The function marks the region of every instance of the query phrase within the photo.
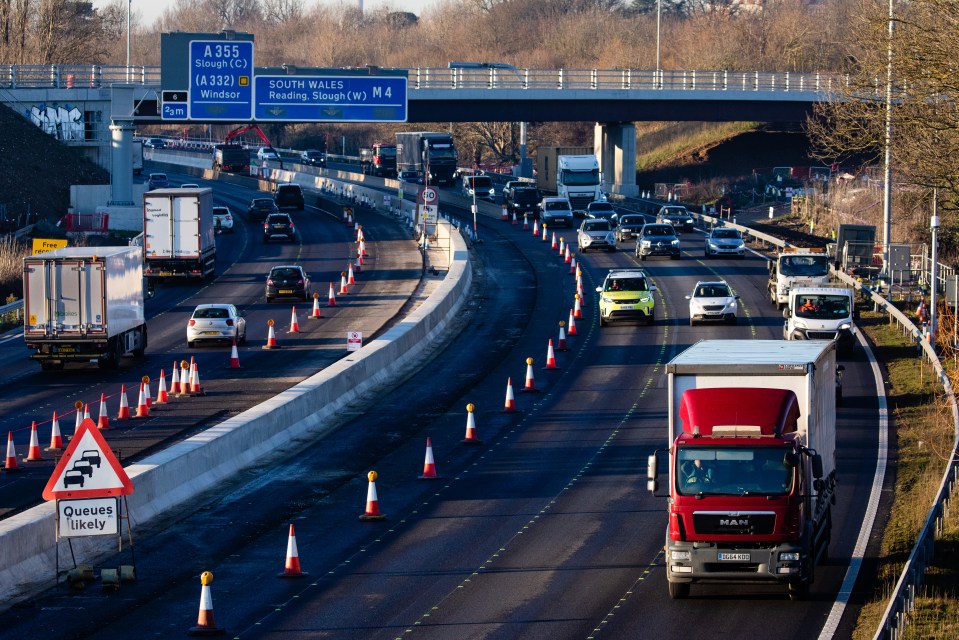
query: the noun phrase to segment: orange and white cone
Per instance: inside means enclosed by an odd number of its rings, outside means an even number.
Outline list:
[[[511,383],[511,378],[508,378],[506,392],[504,412],[507,413],[511,413],[516,411],[516,406],[514,393],[512,384]]]
[[[145,384],[141,382],[137,409],[134,418],[142,418],[149,417],[149,407],[146,403],[146,398],[144,388]]]
[[[504,221],[508,221],[509,219],[508,211],[506,205],[503,205],[501,209],[501,220]]]
[[[27,458],[26,456],[25,461],[43,461],[38,441],[36,422],[32,421],[30,441]]]
[[[431,438],[427,437],[427,441],[423,473],[419,476],[419,479],[436,479],[440,478],[437,472],[434,458],[431,443]]]
[[[75,420],[75,424],[74,435],[79,431],[80,426],[84,419],[83,412],[83,402],[78,400],[74,404],[76,412]]]
[[[571,254],[571,258],[568,262],[570,263],[570,268],[569,273],[570,275],[574,275],[577,269],[577,264],[575,256]]]
[[[574,318],[579,319],[583,318],[583,315],[580,302],[580,294],[576,293],[574,296],[574,301],[575,299],[573,313]]]
[[[192,364],[193,359],[191,356],[191,363],[187,363],[184,359],[180,364],[180,388],[181,390],[180,395],[184,396],[188,396],[191,394]]]
[[[529,230],[528,215],[527,213],[524,213],[523,218],[523,227],[522,225],[523,230]]]
[[[349,293],[347,281],[346,276],[346,272],[341,272],[340,290],[339,291],[340,295],[346,295]]]
[[[321,318],[321,312],[319,304],[319,295],[314,292],[313,299],[313,306],[312,313],[309,317],[312,319],[317,319]]]
[[[559,237],[558,253],[559,257],[563,257],[566,248],[565,241],[563,237]]]
[[[515,210],[512,215],[512,220],[511,224],[514,226],[518,225],[518,221],[517,216]]]
[[[125,385],[121,385],[120,402],[117,418],[118,420],[122,420],[131,418],[131,414]]]
[[[545,369],[549,370],[558,368],[555,357],[553,343],[552,339],[549,339],[548,344],[548,348]]]
[[[466,432],[462,442],[465,444],[469,444],[473,445],[482,444],[482,441],[478,439],[477,435],[474,412],[475,410],[475,404],[469,403],[466,407],[468,413],[466,425]]]
[[[99,407],[99,411],[97,424],[97,428],[101,430],[109,429],[109,421],[108,410],[106,404],[105,394],[101,393],[101,397]]]
[[[234,369],[241,368],[239,358],[236,340],[234,339],[232,343],[230,361],[229,368]]]
[[[534,374],[532,364],[533,366],[534,358],[527,358],[527,370],[525,384],[523,391],[526,392],[537,392],[538,390],[535,384]]]
[[[539,231],[538,220],[534,220],[534,221],[532,229],[532,234],[534,237],[538,235]]]
[[[84,404],[84,409],[83,413],[82,420],[86,420],[91,419],[91,416],[89,410],[89,406],[88,404]]]
[[[17,460],[15,447],[11,430],[8,433],[8,440],[6,456],[4,470],[8,472],[19,470]]]
[[[577,333],[573,309],[570,309],[568,324],[569,329],[568,330],[568,336],[575,336]]]
[[[182,391],[181,387],[181,383],[179,373],[179,366],[177,362],[174,362],[172,367],[171,380],[170,393],[175,394],[180,394]]]
[[[329,287],[328,300],[328,306],[336,306],[335,292],[334,291],[333,283],[331,282]]]
[[[555,251],[558,248],[557,235],[555,231],[552,234],[551,249]]]
[[[582,278],[581,276],[577,276],[577,287],[576,285],[578,296],[579,294],[580,299],[585,300],[585,291]]]
[[[364,257],[368,255],[365,246],[365,241],[361,239],[359,243],[359,247],[358,251],[359,255]]]
[[[213,580],[213,573],[205,571],[200,575],[201,583],[201,591],[197,624],[195,627],[191,627],[188,631],[188,635],[193,636],[202,636],[225,635],[227,630],[219,628],[215,624],[211,590],[210,586]]]
[[[289,333],[299,333],[299,329],[297,316],[295,306],[293,306],[292,309],[291,323]]]
[[[144,397],[148,408],[152,408],[152,401],[150,387],[150,378],[147,376],[142,376],[141,381],[143,383]]]
[[[159,377],[157,399],[155,404],[166,404],[169,400],[169,395],[166,384],[165,371],[161,369]]]
[[[544,223],[542,226],[542,235],[541,240],[544,242],[548,241],[548,234],[547,225],[544,221]]]
[[[561,351],[567,351],[568,349],[566,340],[565,327],[565,322],[560,321],[559,326],[559,332],[557,345],[556,350]]]
[[[51,429],[51,439],[49,449],[52,450],[62,450],[64,447],[57,414],[54,410],[53,415]]]
[[[378,474],[374,471],[370,471],[368,474],[369,481],[365,513],[359,516],[360,521],[381,521],[386,519],[386,516],[380,512],[375,484]]]
[[[355,278],[352,263],[348,263],[347,284],[351,285],[355,285]]]
[[[565,248],[564,257],[564,263],[567,264],[571,264],[572,255],[570,249],[570,245],[567,244]]]
[[[357,273],[361,272],[363,263],[362,259],[359,255],[355,260],[355,269]]]
[[[359,249],[358,248],[357,253],[356,262],[358,266],[358,268],[362,266],[364,263],[364,254],[360,253]]]
[[[202,385],[201,387],[197,362],[192,364],[191,372],[190,393],[196,395],[203,395]]]
[[[268,335],[266,344],[261,348],[266,349],[278,349],[281,347],[277,344],[274,327],[274,322],[271,318],[268,323]]]
[[[361,241],[365,239],[364,233],[362,229],[362,225],[357,224],[359,225],[356,225],[356,240],[357,242]]]
[[[278,577],[285,578],[298,578],[308,576],[309,574],[301,570],[294,528],[294,524],[290,523],[286,556],[284,571],[278,574]]]

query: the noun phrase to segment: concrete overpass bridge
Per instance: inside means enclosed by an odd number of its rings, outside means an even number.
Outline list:
[[[741,71],[594,69],[519,69],[476,63],[450,68],[417,68],[408,70],[408,123],[565,121],[594,122],[594,147],[606,183],[614,194],[636,195],[635,172],[636,140],[635,121],[746,121],[798,123],[804,121],[815,103],[829,99],[845,79],[831,74]],[[120,176],[117,162],[128,162],[130,154],[112,152],[128,145],[135,125],[174,124],[159,117],[160,67],[128,67],[44,65],[0,65],[0,100],[70,146],[83,147],[90,158]],[[127,189],[114,190],[114,201],[129,200]],[[363,68],[375,75],[377,68]]]

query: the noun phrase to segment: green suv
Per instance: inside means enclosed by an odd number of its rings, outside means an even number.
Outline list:
[[[654,321],[654,293],[657,287],[651,283],[642,269],[615,269],[609,271],[601,286],[596,289],[599,294],[600,325],[605,326],[610,322],[620,320],[643,320],[650,326]]]

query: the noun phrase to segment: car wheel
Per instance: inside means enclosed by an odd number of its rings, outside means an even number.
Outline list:
[[[730,314],[727,318],[726,320],[727,324],[732,325],[736,325],[737,323],[737,317],[734,315]]]
[[[187,344],[188,348],[192,349],[196,346],[194,341],[187,341]]]
[[[641,262],[646,260],[646,256],[642,254],[637,254]]]
[[[268,303],[272,303],[274,299],[273,297],[267,296],[266,297],[266,302]]]
[[[679,260],[681,256],[678,254],[674,254],[669,257],[673,260]]]
[[[695,320],[691,317],[689,320],[689,325],[691,326],[695,326],[696,324]]]
[[[711,257],[710,253],[708,251],[704,251],[704,258],[708,259],[709,258]]]
[[[268,244],[269,243],[269,239],[265,237],[263,239],[263,243],[266,244]]]
[[[238,340],[238,344],[242,344],[246,343],[247,335],[246,336],[246,331],[245,328],[242,334]]]
[[[607,326],[608,325],[608,321],[601,315],[600,316],[600,326],[603,327]]]

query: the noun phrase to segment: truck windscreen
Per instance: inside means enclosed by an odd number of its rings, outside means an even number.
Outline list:
[[[793,469],[785,463],[787,452],[791,450],[781,446],[759,447],[718,447],[697,446],[693,447],[679,447],[675,475],[678,491],[682,495],[714,494],[719,495],[748,495],[753,494],[776,495],[786,495],[791,491],[793,482]]]
[[[806,256],[799,256],[785,255],[780,257],[780,274],[784,276],[799,276],[816,277],[828,275],[828,258],[826,255]]]
[[[566,170],[562,171],[562,183],[567,186],[595,186],[600,184],[598,169],[590,171],[572,171]]]
[[[803,318],[825,320],[847,318],[850,314],[850,300],[848,296],[842,295],[797,295],[796,315]]]

